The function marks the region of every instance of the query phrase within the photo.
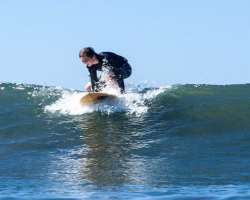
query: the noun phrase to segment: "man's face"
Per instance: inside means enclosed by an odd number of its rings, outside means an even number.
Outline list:
[[[87,56],[80,55],[80,60],[89,67],[91,67],[93,65],[98,64],[98,58],[97,60],[96,56],[94,56],[91,58],[85,57]]]

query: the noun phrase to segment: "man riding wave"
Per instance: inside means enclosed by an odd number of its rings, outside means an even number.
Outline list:
[[[88,47],[81,49],[79,53],[79,57],[84,64],[86,64],[86,66],[89,72],[91,83],[86,85],[85,88],[87,91],[100,92],[106,87],[110,86],[114,88],[119,87],[121,93],[124,93],[125,91],[124,79],[128,78],[131,75],[132,71],[131,67],[128,62],[126,58],[123,57],[112,52],[106,52],[96,53],[93,48],[89,47]],[[101,74],[98,78],[97,71],[101,71]]]

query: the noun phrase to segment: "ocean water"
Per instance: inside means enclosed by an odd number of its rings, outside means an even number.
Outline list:
[[[7,83],[0,83],[0,199],[115,199],[158,199],[250,199],[250,84],[234,85],[176,85],[159,88],[131,88],[128,93],[119,97],[119,102],[114,105],[99,104],[95,106],[83,107],[78,103],[84,92],[54,87],[49,87],[34,85]]]

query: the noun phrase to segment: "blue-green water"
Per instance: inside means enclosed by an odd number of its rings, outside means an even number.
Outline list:
[[[221,86],[201,85],[181,85],[157,89],[132,90],[126,95],[120,97],[120,102],[116,105],[101,105],[89,108],[81,107],[79,103],[82,92],[57,88],[32,85],[0,83],[0,198],[25,199],[53,199],[57,198],[72,199],[250,199],[250,84]]]

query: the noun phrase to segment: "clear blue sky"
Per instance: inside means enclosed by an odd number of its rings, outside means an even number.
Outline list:
[[[88,79],[88,74],[85,68],[78,59],[78,53],[81,47],[92,46],[98,51],[113,51],[128,58],[134,70],[133,76],[126,81],[140,83],[147,81],[163,85],[179,83],[203,83],[222,84],[250,82],[250,1],[246,0],[178,0],[174,1],[162,0],[56,0],[43,0],[39,1],[29,0],[1,0],[0,5],[0,66],[1,70],[0,77],[1,82],[33,83],[37,84],[61,86],[68,88],[80,89]]]

